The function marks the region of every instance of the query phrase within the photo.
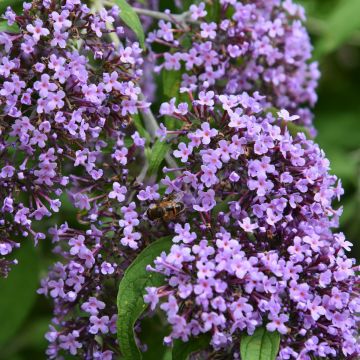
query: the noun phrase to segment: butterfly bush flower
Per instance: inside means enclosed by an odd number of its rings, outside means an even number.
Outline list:
[[[110,40],[112,25],[118,17],[120,9],[114,7],[108,11],[104,9],[94,15],[87,6],[77,1],[68,0],[64,2],[56,1],[51,3],[47,1],[24,5],[23,15],[16,15],[9,7],[4,15],[9,25],[16,24],[18,32],[0,32],[0,103],[2,114],[0,121],[0,184],[2,191],[0,195],[0,242],[1,256],[8,255],[21,239],[29,237],[37,241],[46,237],[36,223],[60,211],[67,194],[77,209],[87,212],[87,218],[94,222],[104,215],[105,201],[110,192],[110,199],[117,199],[120,204],[126,197],[127,161],[143,151],[134,129],[130,126],[134,139],[130,145],[124,145],[125,133],[131,116],[148,105],[138,99],[141,90],[137,84],[142,74],[141,50],[137,42],[124,41],[124,45],[115,45]],[[10,262],[2,257],[0,261],[0,273],[6,275]]]
[[[120,46],[111,41],[120,10],[116,7],[94,13],[79,1],[62,1],[25,3],[23,13],[17,16],[9,7],[4,15],[10,25],[17,24],[18,32],[1,32],[0,37],[0,104],[2,112],[0,120],[1,131],[0,144],[0,273],[6,275],[12,262],[6,258],[26,237],[37,241],[45,238],[46,218],[51,217],[52,226],[49,230],[59,260],[43,280],[39,291],[54,301],[54,316],[47,337],[50,344],[46,354],[52,359],[73,355],[77,357],[96,359],[112,359],[118,356],[116,341],[116,296],[110,296],[109,291],[116,294],[119,278],[144,244],[138,218],[136,194],[144,188],[136,179],[144,162],[145,141],[131,123],[131,116],[149,105],[139,98],[142,60],[139,44],[123,37]],[[54,213],[59,213],[69,221],[62,224]]]
[[[236,1],[220,0],[220,8],[212,19],[210,8],[206,7],[204,1],[197,5],[191,5],[189,11],[190,23],[175,29],[171,22],[159,21],[159,29],[149,34],[148,41],[154,44],[159,43],[168,46],[168,51],[157,55],[159,60],[158,70],[186,70],[182,76],[182,85],[183,91],[198,89],[199,90],[217,88],[221,93],[234,94],[245,90],[250,93],[257,91],[266,96],[267,101],[273,106],[286,109],[294,115],[300,116],[299,123],[308,126],[313,133],[311,108],[317,100],[316,90],[319,74],[317,62],[310,62],[312,49],[307,32],[303,25],[305,18],[304,9],[299,5],[295,5],[292,1],[264,0],[256,1],[252,0]]]
[[[176,133],[169,130],[166,141],[172,142],[174,156],[180,158],[182,169],[165,169],[169,175],[162,181],[166,193],[180,193],[185,206],[185,215],[173,224],[173,245],[168,253],[163,252],[148,269],[165,275],[165,284],[159,288],[149,287],[144,299],[153,309],[158,306],[166,313],[172,331],[164,341],[170,345],[175,338],[186,342],[202,333],[210,333],[212,346],[218,352],[238,357],[239,341],[242,333],[253,334],[258,327],[264,327],[271,332],[278,331],[282,336],[279,359],[310,359],[315,356],[319,358],[356,359],[360,353],[358,334],[360,301],[358,294],[360,281],[354,261],[345,255],[351,246],[342,233],[332,233],[332,228],[336,228],[341,210],[336,210],[331,203],[343,193],[340,181],[329,173],[329,162],[320,148],[302,133],[291,135],[287,127],[288,122],[295,119],[286,111],[275,112],[267,109],[267,100],[257,94],[224,95],[216,96],[212,93],[204,93],[192,102],[192,108],[185,114],[180,115],[174,99],[171,116],[185,125]]]

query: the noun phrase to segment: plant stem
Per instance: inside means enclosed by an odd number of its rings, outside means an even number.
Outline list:
[[[188,11],[184,12],[181,14],[173,14],[156,11],[142,8],[135,7],[131,7],[137,14],[151,17],[155,19],[168,21],[173,23],[179,27],[181,27],[187,30],[189,29],[187,24],[193,24],[197,23],[197,22],[191,19],[190,14],[192,14]],[[104,4],[108,6],[113,6],[114,4],[112,1],[106,0],[104,2]]]
[[[140,110],[141,113],[144,121],[144,125],[150,136],[152,140],[156,137],[156,132],[159,128],[157,121],[150,108],[146,109],[144,109]],[[164,157],[168,165],[172,168],[177,168],[178,166],[176,162],[171,156],[172,155],[168,154]],[[140,93],[139,99],[142,100],[144,99],[144,95]]]
[[[145,9],[134,7],[133,6],[134,11],[140,15],[143,15],[151,17],[155,19],[163,20],[172,22],[176,24],[186,25],[186,23],[194,23],[194,21],[189,17],[190,13],[191,12],[185,12],[181,14],[169,14],[161,12]]]
[[[156,131],[160,128],[150,108],[146,108],[148,109],[140,109],[140,111],[143,117],[145,127],[149,134],[153,141],[156,135]],[[139,100],[144,100],[144,95],[141,93],[139,96]]]

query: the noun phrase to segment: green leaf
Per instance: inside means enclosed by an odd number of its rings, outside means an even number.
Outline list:
[[[15,11],[21,9],[21,6],[23,2],[22,0],[0,0],[0,15],[3,15],[9,5]]]
[[[306,137],[306,138],[310,139],[312,138],[309,131],[306,127],[298,125],[292,122],[288,122],[287,121],[286,126],[292,136],[295,137],[299,133],[304,133]]]
[[[141,321],[140,328],[141,326],[141,332],[139,336],[141,343],[146,344],[147,348],[146,352],[142,354],[144,360],[152,360],[156,359],[159,360],[163,359],[166,355],[166,353],[170,353],[170,360],[171,360],[171,348],[164,346],[164,338],[171,332],[171,328],[166,321],[166,318],[164,313],[159,312],[150,317],[151,316],[145,316]]]
[[[240,345],[241,359],[244,360],[275,360],[277,356],[279,350],[280,340],[280,334],[277,332],[269,332],[263,327],[257,329],[252,336],[245,334],[242,336]]]
[[[151,138],[149,133],[144,127],[141,119],[140,114],[134,114],[133,117],[134,124],[137,131],[139,132],[140,136],[146,139],[146,141],[150,142]]]
[[[181,39],[180,42],[181,46],[186,50],[190,50],[193,44],[193,40],[190,34],[185,33]]]
[[[155,143],[151,150],[150,154],[149,165],[148,173],[150,176],[156,174],[161,164],[164,159],[170,148],[170,145],[164,141],[160,141],[160,139],[158,139]]]
[[[326,150],[326,155],[330,162],[330,166],[331,172],[339,177],[342,181],[345,186],[356,186],[358,179],[357,173],[358,165],[358,161],[354,155],[350,153],[346,152],[340,148],[336,148],[334,149]]]
[[[170,237],[164,237],[153,243],[143,250],[125,272],[124,276],[120,283],[117,299],[118,315],[117,327],[118,331],[118,339],[123,360],[139,360],[142,358],[139,350],[137,347],[134,336],[134,327],[135,323],[147,306],[144,302],[143,297],[145,293],[145,288],[149,286],[159,286],[163,284],[163,276],[157,273],[153,273],[146,270],[146,266],[150,264],[164,251],[168,251],[171,247],[172,243]]]
[[[139,41],[142,48],[145,49],[145,37],[143,28],[140,20],[139,17],[132,7],[128,4],[126,0],[115,0],[115,3],[119,5],[120,9],[120,17],[125,24],[131,28],[136,35]]]
[[[0,21],[0,32],[18,32],[19,30],[19,29],[17,25],[18,24],[14,24],[10,26],[8,25],[7,21],[3,20],[5,21]]]
[[[163,360],[173,360],[172,358],[172,354],[171,349],[168,348],[167,351],[166,350],[164,357],[163,355]]]
[[[39,277],[39,260],[32,241],[24,241],[19,250],[15,251],[15,256],[18,261],[18,265],[14,265],[9,275],[6,279],[0,279],[0,295],[0,345],[3,346],[17,331],[22,324],[32,307],[37,296],[36,292],[38,285]]]
[[[199,351],[206,348],[209,345],[210,341],[210,334],[206,333],[208,334],[203,334],[197,337],[189,339],[189,341],[185,342],[180,341],[182,340],[176,340],[174,343],[172,354],[172,359],[175,360],[187,360],[189,355],[192,353]]]
[[[208,21],[212,22],[218,22],[220,18],[221,12],[220,1],[218,0],[212,0],[207,4],[206,9],[208,13],[206,18],[207,18]]]
[[[183,124],[184,123],[179,120],[169,116],[164,116],[164,117],[163,121],[165,125],[168,130],[175,130],[180,129]]]
[[[316,45],[316,56],[322,56],[335,50],[349,38],[356,30],[360,29],[360,0],[341,0],[333,10],[328,19],[325,19],[326,29],[325,33]]]
[[[181,3],[183,11],[184,10],[189,10],[190,6],[194,3],[196,4],[197,2],[193,0],[183,0]],[[165,0],[167,1],[169,0]]]
[[[173,71],[168,71],[164,70],[162,73],[163,91],[166,98],[170,99],[177,96],[178,95],[181,81],[181,72],[172,70]]]

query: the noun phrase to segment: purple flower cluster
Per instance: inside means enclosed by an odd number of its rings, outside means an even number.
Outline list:
[[[116,281],[120,271],[116,264],[121,262],[121,255],[119,251],[115,252],[117,256],[111,257],[110,253],[115,245],[104,240],[104,233],[94,226],[85,232],[73,229],[64,224],[58,229],[52,229],[53,239],[57,243],[56,252],[64,257],[65,263],[58,262],[54,265],[47,278],[42,280],[42,287],[38,292],[49,296],[54,299],[54,317],[46,338],[50,343],[47,353],[49,359],[59,358],[60,351],[66,351],[73,355],[83,354],[85,358],[112,360],[114,352],[110,348],[115,347],[116,319],[116,306],[107,304],[101,300],[104,290],[104,282]],[[100,346],[95,340],[96,336],[102,338],[104,346]],[[106,256],[106,262],[102,259]],[[114,262],[109,262],[110,258]]]
[[[117,25],[119,10],[116,6],[108,11],[104,9],[94,15],[87,6],[78,0],[44,1],[24,4],[23,14],[17,16],[9,7],[4,16],[10,26],[18,27],[17,32],[0,32],[0,103],[2,114],[0,121],[0,255],[4,256],[10,254],[20,238],[32,237],[36,241],[45,238],[45,234],[38,230],[36,223],[60,211],[63,202],[66,197],[64,190],[69,191],[75,207],[84,212],[90,221],[96,221],[108,207],[97,204],[106,198],[109,186],[126,181],[127,176],[126,162],[143,151],[144,141],[135,131],[126,131],[132,116],[139,108],[149,106],[137,98],[141,91],[137,84],[142,75],[140,68],[143,62],[138,42],[118,46],[108,40],[115,31],[120,34],[125,30]],[[4,258],[0,259],[0,273],[6,276],[10,262]],[[132,136],[125,146],[125,133]]]
[[[210,19],[204,2],[190,7],[189,27],[180,27],[175,31],[171,22],[160,20],[158,29],[149,35],[148,41],[152,43],[160,43],[171,48],[166,52],[157,55],[161,62],[157,70],[183,70],[182,81],[182,91],[193,90],[197,87],[199,91],[216,88],[219,93],[234,94],[244,91],[251,93],[257,91],[266,96],[268,103],[279,108],[285,108],[292,112],[301,116],[300,123],[310,128],[313,133],[311,108],[317,100],[316,90],[319,73],[317,63],[310,63],[312,49],[307,32],[302,23],[305,19],[304,10],[300,5],[293,4],[292,0],[281,1],[277,0],[248,0],[244,1],[228,0],[220,0],[219,18]]]
[[[0,147],[0,255],[8,255],[17,245],[13,239],[33,238],[37,241],[45,237],[46,224],[43,219],[51,216],[53,226],[49,230],[59,262],[55,263],[42,283],[38,292],[52,298],[54,305],[54,317],[46,337],[50,343],[47,354],[50,359],[71,355],[83,358],[109,360],[118,356],[119,352],[116,342],[116,294],[119,280],[125,269],[136,256],[136,250],[143,245],[136,206],[137,198],[132,194],[141,190],[141,184],[136,182],[145,160],[145,141],[134,128],[131,118],[141,109],[147,108],[148,104],[139,98],[141,90],[138,84],[143,74],[141,68],[143,61],[138,43],[128,41],[124,36],[124,29],[120,26],[117,7],[92,13],[88,7],[77,0],[25,3],[23,15],[16,15],[9,7],[5,15],[9,25],[18,25],[18,32],[0,32],[1,53],[0,64],[0,104],[2,109]],[[0,270],[5,276],[11,263],[3,257],[0,262]],[[115,31],[122,37],[123,44],[117,45],[110,40]],[[70,222],[60,225],[64,217]],[[61,218],[53,213],[63,214]]]
[[[57,262],[53,267],[46,278],[42,280],[42,286],[38,292],[54,299],[54,315],[50,329],[46,336],[50,344],[47,351],[48,358],[57,359],[63,351],[83,358],[109,360],[113,359],[119,353],[116,341],[116,327],[117,311],[115,299],[118,280],[122,275],[125,267],[134,259],[134,252],[130,249],[126,250],[118,241],[114,242],[113,238],[108,235],[110,231],[119,233],[119,226],[104,225],[101,230],[92,225],[89,230],[83,231],[70,228],[67,224],[63,224],[59,229],[55,228],[51,229],[56,253],[64,258],[64,262]],[[128,207],[122,207],[123,212],[128,211]],[[101,338],[101,343],[96,342]]]
[[[54,246],[54,253],[63,259],[52,267],[47,277],[43,279],[38,293],[52,298],[54,303],[54,315],[50,330],[45,336],[50,343],[47,352],[49,359],[58,359],[64,352],[79,357],[89,359],[109,360],[117,358],[120,353],[116,338],[116,325],[117,313],[116,296],[120,280],[126,269],[136,257],[137,251],[145,246],[143,237],[149,236],[147,222],[140,224],[140,216],[137,210],[140,201],[158,199],[159,195],[156,191],[156,187],[144,186],[140,184],[134,185],[135,179],[124,169],[121,179],[123,186],[116,180],[107,194],[99,195],[93,206],[88,200],[78,199],[75,204],[81,211],[80,223],[86,226],[86,230],[72,228],[66,223],[50,229]],[[124,154],[123,160],[125,166],[128,154]],[[131,156],[130,161],[135,162],[136,158]],[[136,197],[132,198],[137,193]]]
[[[337,227],[341,211],[332,208],[332,202],[343,193],[340,181],[329,173],[329,163],[321,149],[302,133],[292,136],[288,130],[288,123],[298,119],[286,111],[270,112],[265,108],[267,101],[256,93],[252,98],[245,92],[240,95],[216,95],[210,91],[200,93],[191,110],[186,102],[176,105],[175,99],[162,105],[161,112],[182,122],[184,126],[177,131],[168,131],[163,125],[160,132],[161,137],[171,137],[171,143],[178,145],[172,154],[183,164],[178,175],[174,169],[164,169],[169,175],[162,180],[167,194],[180,193],[186,208],[185,215],[174,224],[173,245],[169,253],[162,253],[148,270],[165,274],[167,284],[159,288],[149,287],[144,300],[154,309],[160,301],[173,331],[164,341],[170,343],[176,338],[185,342],[201,333],[211,333],[211,345],[216,349],[238,354],[240,334],[245,331],[251,335],[259,326],[265,326],[269,332],[277,331],[283,335],[278,359],[296,359],[309,360],[313,357],[355,359],[360,353],[360,346],[357,336],[360,309],[359,290],[360,279],[353,259],[347,258],[346,253],[352,244],[340,233],[332,234],[331,229]]]

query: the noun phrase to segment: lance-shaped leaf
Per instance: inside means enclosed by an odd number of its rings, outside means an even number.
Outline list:
[[[220,1],[218,0],[211,0],[207,5],[206,9],[207,9],[208,14],[207,15],[207,20],[211,22],[213,21],[218,22],[221,14],[221,8]]]
[[[277,356],[279,350],[280,340],[280,334],[277,332],[268,332],[265,328],[261,327],[256,330],[252,336],[245,334],[242,336],[240,345],[241,359],[244,360],[275,360]]]
[[[134,125],[136,129],[139,133],[141,137],[145,138],[147,142],[150,142],[151,138],[149,133],[144,127],[141,119],[140,114],[134,114],[133,117]]]
[[[142,48],[144,49],[145,47],[145,37],[143,28],[140,20],[139,17],[132,7],[128,4],[126,0],[115,0],[115,3],[119,6],[120,10],[120,15],[119,15],[123,22],[130,28],[131,28],[136,35],[139,41]]]
[[[148,175],[152,175],[156,174],[161,164],[164,159],[170,148],[170,145],[164,141],[160,141],[159,138],[155,143],[151,150],[150,155],[149,164]]]
[[[163,285],[163,276],[157,273],[153,273],[146,270],[146,266],[153,263],[156,257],[160,255],[163,251],[168,251],[172,246],[171,237],[164,237],[153,243],[143,250],[125,272],[124,276],[120,283],[117,300],[118,314],[117,328],[118,332],[118,339],[123,360],[140,360],[142,357],[135,340],[134,333],[134,327],[135,323],[147,306],[144,301],[143,297],[145,293],[145,288],[152,286],[157,287]]]

